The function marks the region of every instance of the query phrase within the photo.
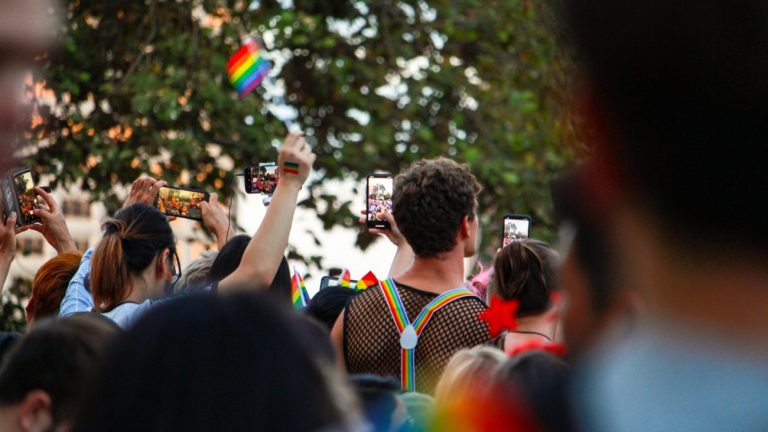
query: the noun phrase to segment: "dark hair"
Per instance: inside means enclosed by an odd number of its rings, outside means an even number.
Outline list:
[[[155,208],[144,204],[135,204],[118,212],[113,219],[109,219],[103,224],[104,236],[94,251],[91,264],[91,290],[94,300],[95,310],[108,312],[130,295],[129,288],[130,275],[142,273],[165,248],[169,249],[171,256],[175,254],[175,237],[166,217]]]
[[[274,430],[295,431],[319,430],[343,425],[343,414],[333,395],[333,390],[326,374],[332,372],[331,368],[324,370],[298,332],[306,328],[289,309],[278,304],[266,294],[236,294],[228,296],[192,295],[168,301],[147,313],[121,340],[107,358],[104,369],[98,374],[73,430],[78,431],[100,431],[107,427],[113,431],[155,430],[182,431],[235,430],[270,431]]]
[[[0,372],[0,404],[15,404],[21,402],[28,393],[34,390],[43,390],[50,396],[52,403],[52,415],[55,421],[71,418],[88,379],[104,356],[108,344],[114,336],[120,333],[120,329],[110,320],[96,313],[82,313],[61,319],[45,318],[37,321],[28,334],[19,341],[8,356]]]
[[[32,285],[32,294],[26,308],[27,322],[49,316],[58,316],[60,305],[68,286],[69,282],[79,267],[82,256],[82,253],[74,251],[63,252],[49,260],[40,267],[36,273]]]
[[[593,93],[595,109],[608,129],[602,144],[606,159],[602,165],[614,167],[612,174],[627,177],[634,200],[641,200],[658,223],[670,245],[689,250],[721,250],[723,244],[764,257],[768,248],[768,202],[759,196],[768,183],[762,158],[756,155],[764,147],[768,124],[768,87],[765,83],[768,67],[765,54],[768,50],[768,3],[764,1],[717,2],[692,2],[677,0],[624,1],[608,0],[571,0],[564,2],[566,23],[580,56]],[[713,205],[726,212],[719,217],[704,212]]]
[[[237,269],[240,264],[246,249],[252,238],[247,235],[238,235],[229,240],[221,249],[215,259],[212,265],[208,276],[210,283],[216,284],[227,277]],[[287,304],[291,304],[291,275],[287,260],[283,257],[274,278],[267,291],[273,295],[282,303]]]
[[[453,249],[456,244],[456,237],[463,218],[475,219],[476,196],[481,190],[480,184],[466,165],[461,165],[449,159],[439,158],[432,160],[424,160],[415,163],[405,172],[396,177],[393,198],[393,215],[400,230],[418,257],[431,258]]]
[[[0,367],[1,367],[6,356],[11,350],[17,341],[21,338],[21,334],[17,332],[0,332]]]
[[[344,287],[337,286],[333,286],[319,291],[311,300],[304,312],[324,325],[330,331],[349,301],[357,292],[356,290]]]
[[[556,278],[557,255],[546,243],[532,239],[526,239],[513,242],[501,250],[495,260],[493,276],[493,290],[504,300],[519,300],[518,316],[534,315],[546,311],[550,305],[550,296],[552,292],[558,289]]]
[[[365,416],[368,421],[376,431],[387,431],[392,430],[392,416],[398,406],[397,398],[401,391],[400,383],[394,378],[368,374],[350,376],[350,380],[361,402]]]

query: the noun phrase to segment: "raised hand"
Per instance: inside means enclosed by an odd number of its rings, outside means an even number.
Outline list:
[[[66,251],[73,251],[77,250],[73,239],[67,225],[62,210],[51,194],[47,193],[44,189],[38,187],[34,190],[43,200],[42,205],[33,211],[35,216],[39,217],[42,222],[20,227],[19,232],[31,230],[41,233],[48,243],[59,253]]]
[[[279,183],[279,187],[294,186],[300,189],[311,173],[316,156],[312,151],[306,141],[302,132],[290,132],[279,151],[278,161]]]
[[[392,213],[383,213],[390,225],[390,229],[374,228],[368,228],[368,231],[373,234],[383,234],[395,245],[399,247],[404,243],[407,243],[404,237],[398,228]],[[359,223],[362,225],[367,227],[367,210],[363,210],[359,213],[363,216],[359,218]]]
[[[159,180],[149,177],[144,177],[136,180],[132,185],[131,190],[122,208],[126,208],[134,204],[141,203],[148,205],[153,205],[159,189],[167,184],[164,180]]]
[[[228,216],[221,205],[218,201],[218,197],[216,193],[210,194],[209,202],[202,202],[200,206],[202,214],[203,226],[216,237],[219,249],[221,249],[230,237],[234,235],[234,230],[230,230],[230,222]]]

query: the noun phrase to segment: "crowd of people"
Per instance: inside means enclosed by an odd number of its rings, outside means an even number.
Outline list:
[[[253,235],[235,234],[215,192],[200,207],[202,223],[216,241],[212,250],[191,263],[179,263],[172,224],[153,204],[164,181],[146,177],[135,180],[121,210],[104,221],[100,243],[82,254],[76,249],[60,207],[50,193],[36,187],[38,222],[17,229],[15,212],[0,227],[0,281],[4,281],[16,254],[17,231],[38,231],[59,254],[38,269],[27,308],[28,333],[0,335],[0,431],[201,431],[205,430],[366,431],[756,431],[768,428],[768,346],[764,343],[768,329],[768,209],[756,194],[768,179],[753,151],[765,141],[768,62],[768,5],[755,1],[705,3],[574,0],[561,3],[563,24],[582,64],[577,100],[593,149],[591,161],[566,173],[551,187],[560,243],[556,249],[534,238],[511,242],[497,252],[492,266],[466,281],[465,259],[478,253],[481,185],[468,167],[445,157],[418,161],[396,176],[388,228],[368,229],[396,245],[389,274],[366,291],[334,286],[316,294],[305,309],[294,309],[286,253],[299,193],[313,169],[316,157],[300,132],[290,132],[278,152],[278,167],[295,166],[291,175],[283,175],[260,225]],[[1,66],[27,61],[43,36],[0,15]],[[17,82],[0,75],[0,140],[17,125],[3,120],[20,108],[6,97]],[[14,14],[34,14],[37,0],[15,4]],[[713,196],[728,222],[712,214]],[[359,220],[365,226],[370,206]]]

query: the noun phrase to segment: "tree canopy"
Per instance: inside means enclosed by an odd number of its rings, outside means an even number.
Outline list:
[[[126,1],[70,0],[66,2],[61,47],[46,58],[37,78],[56,96],[52,105],[41,102],[29,136],[34,144],[28,160],[37,174],[57,169],[57,181],[67,185],[81,184],[93,199],[118,207],[113,185],[129,183],[145,172],[173,183],[200,186],[227,196],[235,192],[235,169],[254,163],[275,160],[274,145],[287,133],[281,122],[269,112],[264,88],[241,100],[226,78],[225,64],[239,46],[242,31],[260,34],[275,63],[272,73],[316,152],[319,174],[311,187],[312,197],[300,204],[316,209],[326,228],[334,225],[355,226],[360,203],[342,202],[336,193],[320,188],[325,178],[361,178],[377,169],[396,173],[415,160],[443,155],[469,164],[485,188],[479,200],[486,252],[498,247],[502,215],[513,212],[533,215],[535,236],[551,240],[553,230],[548,182],[584,150],[574,135],[567,109],[571,63],[556,39],[548,3],[525,0],[418,0],[324,1],[156,0]],[[358,241],[363,248],[372,238],[361,234]]]

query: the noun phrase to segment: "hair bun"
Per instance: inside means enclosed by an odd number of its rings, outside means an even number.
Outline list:
[[[124,232],[125,225],[123,221],[116,219],[109,219],[103,224],[104,234],[109,235],[117,234],[121,239]]]

